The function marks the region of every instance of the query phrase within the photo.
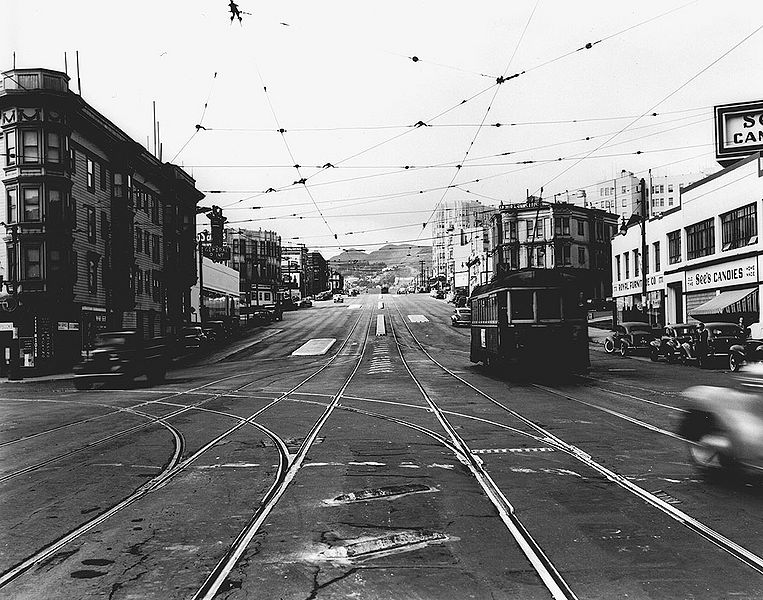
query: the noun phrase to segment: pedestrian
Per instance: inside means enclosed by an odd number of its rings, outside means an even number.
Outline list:
[[[695,348],[697,361],[700,366],[703,366],[708,352],[708,343],[709,333],[705,327],[704,323],[700,322],[698,326],[696,343]]]
[[[740,329],[742,338],[746,339],[748,336],[746,327],[744,325],[744,318],[740,316],[738,323],[738,325]]]

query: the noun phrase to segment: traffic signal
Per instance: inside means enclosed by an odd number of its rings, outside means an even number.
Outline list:
[[[213,206],[211,210],[207,215],[210,220],[211,234],[211,245],[213,246],[222,247],[224,242],[223,237],[224,225],[227,219],[222,215],[222,209],[218,206]]]

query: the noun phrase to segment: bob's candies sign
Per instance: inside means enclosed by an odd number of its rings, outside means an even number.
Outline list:
[[[743,284],[758,283],[756,256],[746,259],[699,269],[686,271],[686,291],[694,291],[720,288]]]
[[[749,156],[763,149],[763,101],[729,104],[715,107],[715,118],[716,158],[720,164],[727,166],[735,161]]]

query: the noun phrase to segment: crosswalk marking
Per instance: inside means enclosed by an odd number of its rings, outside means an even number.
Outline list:
[[[420,323],[427,322],[429,321],[427,317],[423,315],[408,315],[408,318],[410,322],[416,323]]]
[[[311,356],[322,355],[326,353],[336,341],[336,338],[315,338],[310,340],[291,353],[294,356]]]

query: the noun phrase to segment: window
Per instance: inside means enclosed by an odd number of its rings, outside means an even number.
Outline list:
[[[638,277],[640,273],[640,254],[638,250],[633,250],[634,277]]]
[[[124,190],[124,179],[122,173],[113,173],[112,177],[113,195],[116,198],[123,198],[125,193]]]
[[[107,190],[108,180],[108,176],[107,169],[104,164],[100,163],[98,164],[99,170],[100,178],[100,190]]]
[[[154,263],[160,263],[161,238],[157,234],[152,237],[152,259]]]
[[[561,292],[558,290],[539,290],[535,293],[537,294],[538,312],[538,319],[561,319]]]
[[[673,184],[668,184],[668,193],[673,193],[674,191],[674,189]]]
[[[54,223],[61,223],[63,219],[63,195],[61,190],[55,189],[48,189],[48,199],[47,220]]]
[[[41,279],[42,275],[41,268],[41,248],[38,244],[34,246],[25,246],[23,255],[24,259],[23,272],[23,279]]]
[[[5,161],[8,166],[16,164],[16,135],[15,131],[11,130],[5,134],[6,145],[5,152]]]
[[[595,226],[595,233],[596,241],[604,241],[604,225],[603,221],[596,221]]]
[[[580,266],[585,266],[586,260],[586,252],[584,247],[579,247],[578,250],[578,262]]]
[[[527,247],[526,250],[527,262],[527,266],[529,267],[533,267],[535,266],[534,259],[534,248],[532,247]]]
[[[533,294],[532,290],[514,290],[510,292],[511,320],[534,320],[534,315]]]
[[[86,181],[87,189],[90,193],[95,191],[95,163],[90,157],[86,157]]]
[[[39,145],[39,138],[38,131],[34,130],[21,130],[22,150],[21,154],[22,162],[27,163],[38,163],[40,158]]]
[[[681,233],[679,229],[668,233],[667,238],[668,236],[669,264],[675,264],[681,261],[681,256],[682,252],[681,245]]]
[[[556,266],[571,265],[571,244],[561,244],[556,246],[555,251],[555,260]]]
[[[95,207],[85,205],[85,209],[87,228],[87,236],[88,242],[92,243],[96,243],[96,222]]]
[[[151,253],[150,242],[151,235],[146,231],[144,234],[143,238],[144,246],[143,250],[146,255],[150,256]]]
[[[654,264],[655,272],[660,272],[661,270],[660,242],[656,242],[653,244],[654,258]]]
[[[570,217],[555,217],[555,235],[570,235]]]
[[[616,266],[616,277],[617,281],[621,281],[621,259],[620,255],[615,256]]]
[[[138,253],[142,251],[143,247],[143,232],[141,228],[137,227],[135,229],[135,252]]]
[[[72,251],[70,257],[71,257],[70,268],[71,268],[72,280],[77,283],[78,279],[78,255],[76,251]]]
[[[88,284],[88,290],[90,294],[96,294],[98,290],[98,258],[95,256],[89,256],[87,262]]]
[[[62,158],[61,153],[61,138],[59,134],[54,132],[48,132],[46,136],[46,161],[53,163],[60,163]]]
[[[630,278],[630,267],[629,256],[630,256],[628,252],[623,253],[624,260],[624,264],[625,278],[626,280]]]
[[[577,232],[579,236],[583,236],[585,235],[584,230],[584,222],[582,219],[578,219],[577,222]]]
[[[687,246],[687,260],[709,255],[713,254],[715,250],[714,246],[715,242],[714,237],[714,218],[710,218],[690,226],[686,228]]]
[[[517,221],[513,220],[509,222],[509,239],[512,240],[516,240],[518,239],[517,230]]]
[[[23,202],[23,221],[40,221],[41,217],[40,194],[40,188],[23,188],[22,192]]]
[[[722,239],[722,250],[725,251],[749,245],[757,242],[757,225],[756,204],[752,203],[721,215]]]
[[[100,216],[101,239],[106,241],[109,237],[109,225],[108,216],[105,211],[101,211]]]
[[[7,211],[8,219],[9,223],[14,223],[18,222],[18,192],[16,188],[9,188],[7,192]]]
[[[143,277],[141,268],[136,268],[136,274],[135,278],[136,284],[136,294],[143,294]]]
[[[159,199],[153,195],[151,198],[151,214],[152,222],[156,224],[160,224],[160,206]]]
[[[545,253],[546,251],[544,246],[541,246],[536,249],[536,263],[539,268],[545,268]]]

